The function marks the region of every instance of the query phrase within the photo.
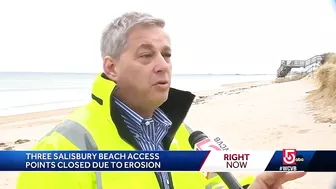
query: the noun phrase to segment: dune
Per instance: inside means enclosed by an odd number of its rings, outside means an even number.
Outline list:
[[[309,78],[315,81],[318,87],[316,90],[310,91],[306,99],[307,99],[310,104],[312,110],[314,110],[314,117],[317,122],[326,123],[336,123],[336,108],[335,110],[336,102],[336,54],[330,54],[324,63],[324,64],[319,67],[313,77]]]

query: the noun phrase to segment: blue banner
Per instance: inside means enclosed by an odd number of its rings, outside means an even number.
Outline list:
[[[276,151],[274,155],[270,161],[265,171],[294,171],[317,172],[336,172],[336,151],[334,151],[310,150],[312,151],[290,150],[287,154],[286,149],[282,151]]]
[[[209,153],[208,151],[0,151],[0,171],[199,171],[202,165]]]

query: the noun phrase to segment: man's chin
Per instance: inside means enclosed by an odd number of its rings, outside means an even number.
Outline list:
[[[166,92],[157,93],[150,98],[150,100],[154,103],[158,105],[158,107],[162,105],[163,103],[167,101],[168,97],[168,92],[170,91],[166,91]]]

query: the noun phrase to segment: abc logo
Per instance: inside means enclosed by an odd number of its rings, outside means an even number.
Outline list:
[[[299,164],[305,161],[304,160],[304,159],[302,155],[298,155],[296,154],[296,150],[294,149],[284,149],[283,152],[282,157],[283,155],[283,165],[296,165],[297,163]]]
[[[302,155],[297,155],[295,159],[296,163],[299,164],[304,162],[304,159]]]

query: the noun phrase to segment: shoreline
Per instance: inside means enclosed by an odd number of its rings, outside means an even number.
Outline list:
[[[40,100],[37,98],[29,98],[25,100],[23,99],[18,102],[12,103],[4,100],[4,106],[0,110],[0,121],[2,117],[12,116],[22,114],[43,112],[46,111],[52,111],[58,109],[62,109],[75,108],[84,104],[90,101],[90,94],[92,86],[91,79],[90,82],[82,83],[80,88],[73,90],[69,91],[69,97],[64,98],[48,99],[47,97]],[[172,82],[178,82],[174,85],[172,83],[172,87],[180,90],[189,91],[195,94],[220,88],[224,86],[234,85],[240,83],[246,83],[263,81],[274,80],[273,75],[260,75],[264,77],[257,77],[253,76],[245,78],[242,74],[242,78],[238,77],[232,77],[234,78],[227,77],[219,78],[215,81],[210,77],[208,77],[204,80],[197,79],[194,84],[190,84],[190,79],[187,73],[188,77],[184,78],[175,78],[176,81],[172,77]],[[16,95],[15,90],[13,92],[10,85],[5,84],[3,89],[4,95],[7,99],[11,99],[11,96]],[[65,90],[69,90],[69,87],[64,88],[58,85],[52,87],[46,86],[42,86],[38,88],[35,88],[42,91],[46,88],[55,91],[58,95],[59,91],[56,89]],[[40,95],[37,90],[28,90],[24,89],[24,94],[38,97]],[[197,84],[198,80],[202,81],[201,84]],[[85,90],[86,95],[80,90]],[[48,91],[48,96],[53,95]],[[17,90],[21,90],[19,86]],[[218,74],[221,76],[224,74]],[[83,79],[82,77],[77,79]],[[85,85],[87,87],[82,87]]]
[[[219,87],[208,90],[204,90],[196,92],[191,92],[196,95],[195,100],[199,97],[204,98],[202,97],[209,96],[215,96],[228,92],[233,92],[236,90],[243,90],[248,89],[251,84],[251,88],[260,86],[265,85],[272,84],[272,83],[271,79],[270,81],[260,81],[244,82],[228,84],[223,84]],[[17,118],[19,118],[24,115],[27,119],[34,119],[36,118],[36,114],[42,114],[48,116],[48,115],[52,115],[56,113],[65,111],[70,112],[76,109],[81,106],[76,106],[74,107],[68,107],[56,109],[48,110],[43,110],[35,111],[24,113],[13,114],[11,115],[0,116],[0,125],[8,121],[17,121]],[[231,89],[229,91],[225,91],[229,89]],[[195,102],[192,103],[195,104]]]

